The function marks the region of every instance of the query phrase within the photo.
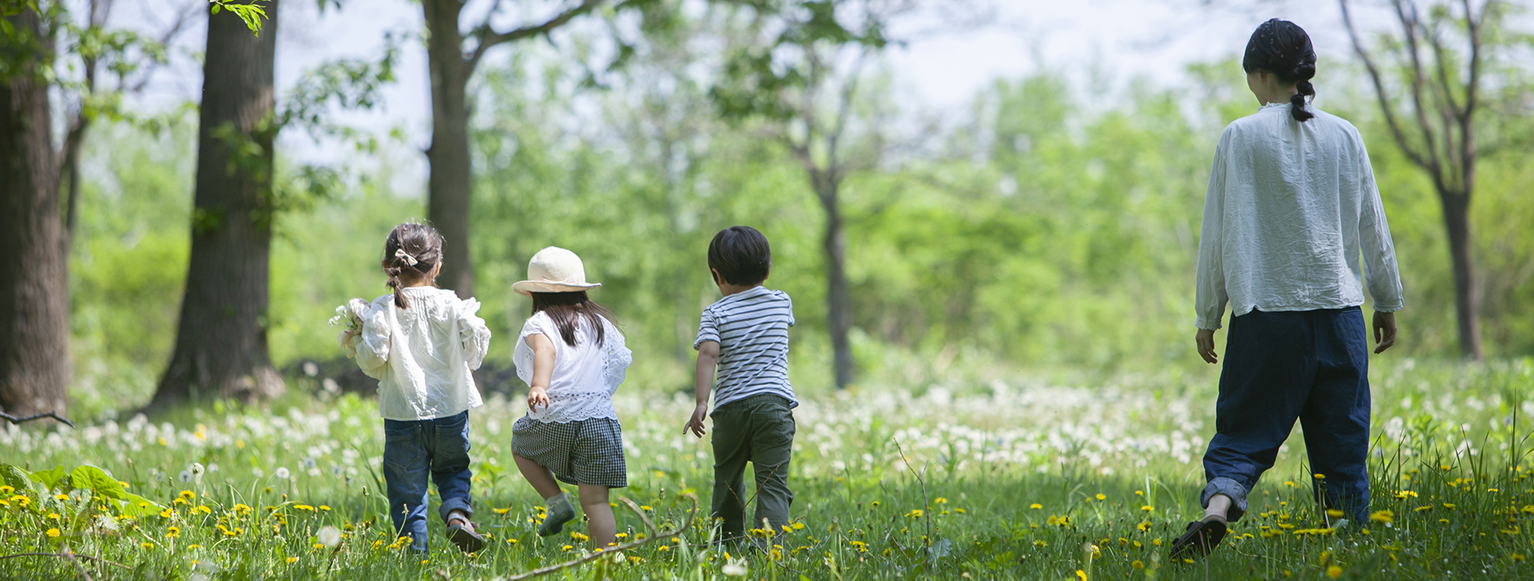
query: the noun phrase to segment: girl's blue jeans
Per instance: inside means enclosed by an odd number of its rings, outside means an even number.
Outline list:
[[[424,553],[427,549],[428,476],[435,482],[441,501],[439,513],[444,522],[452,511],[461,511],[467,516],[472,516],[470,488],[472,474],[469,468],[468,411],[449,417],[415,421],[384,420],[385,441],[383,467],[391,515],[397,535],[411,537],[413,549]]]
[[[1288,312],[1252,312],[1231,319],[1216,411],[1217,433],[1211,441],[1203,461],[1208,482],[1200,497],[1205,508],[1214,494],[1224,494],[1234,501],[1227,518],[1235,522],[1247,511],[1247,497],[1264,471],[1273,467],[1279,449],[1290,434],[1296,419],[1302,424],[1310,472],[1323,477],[1311,477],[1314,494],[1330,508],[1341,510],[1355,523],[1367,523],[1369,496],[1367,465],[1371,403],[1368,379],[1368,347],[1364,320],[1359,307],[1341,309]]]

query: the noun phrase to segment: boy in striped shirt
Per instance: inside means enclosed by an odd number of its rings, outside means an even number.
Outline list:
[[[753,464],[756,483],[756,511],[750,529],[766,528],[778,534],[788,524],[792,493],[786,484],[795,426],[792,410],[798,404],[787,376],[788,328],[794,325],[791,299],[786,293],[761,287],[769,274],[771,260],[768,240],[757,230],[744,226],[734,226],[718,233],[708,247],[708,262],[714,281],[724,297],[703,310],[695,348],[699,353],[696,370],[696,408],[684,430],[701,438],[706,433],[703,425],[711,390],[715,394],[713,448],[715,456],[715,480],[712,499],[712,518],[723,521],[719,539],[731,543],[745,536],[745,498],[743,476],[747,462]]]

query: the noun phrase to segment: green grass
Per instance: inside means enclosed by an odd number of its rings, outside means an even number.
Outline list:
[[[1534,365],[1527,361],[1470,366],[1378,359],[1374,373],[1376,439],[1372,452],[1374,522],[1362,529],[1329,530],[1311,497],[1298,433],[1253,495],[1249,517],[1233,526],[1232,538],[1207,563],[1168,563],[1165,546],[1198,511],[1202,447],[1212,432],[1213,381],[1138,377],[1099,386],[1070,387],[1023,381],[965,385],[887,386],[809,399],[796,411],[798,431],[790,484],[795,492],[794,517],[804,528],[775,536],[778,554],[746,556],[747,577],[773,579],[1031,578],[1056,579],[1221,578],[1511,578],[1532,576],[1524,559],[1534,554],[1534,488],[1529,482],[1527,399]],[[509,437],[521,406],[498,399],[471,413],[477,519],[492,535],[491,548],[471,557],[455,552],[434,522],[431,553],[423,557],[396,548],[380,489],[381,424],[372,401],[349,397],[326,402],[295,396],[264,407],[185,409],[155,420],[133,419],[72,430],[31,428],[0,431],[1,461],[32,471],[91,464],[105,468],[131,492],[171,508],[135,519],[104,518],[79,491],[8,491],[0,508],[0,555],[69,550],[112,562],[81,561],[90,576],[120,579],[369,579],[496,578],[576,558],[586,547],[574,536],[540,539],[533,534],[538,500],[511,463]],[[618,402],[627,440],[630,487],[613,493],[636,501],[663,530],[683,523],[692,491],[707,509],[712,461],[707,442],[680,435],[691,401],[626,385]],[[627,551],[623,564],[589,565],[554,578],[708,579],[724,577],[725,549],[710,548],[702,519],[675,544],[661,543]],[[75,564],[63,558],[27,556],[0,560],[0,578],[78,578]],[[632,540],[646,531],[642,521],[619,505],[619,528]],[[318,544],[317,532],[328,525],[345,531],[335,549]],[[179,479],[194,462],[208,467],[198,480]]]

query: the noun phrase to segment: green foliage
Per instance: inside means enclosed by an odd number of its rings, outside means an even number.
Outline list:
[[[233,14],[239,17],[247,26],[253,34],[260,34],[263,25],[262,21],[267,17],[265,11],[259,5],[262,0],[252,0],[248,3],[239,3],[232,0],[207,0],[210,4],[210,13],[215,16],[223,10],[228,10]]]

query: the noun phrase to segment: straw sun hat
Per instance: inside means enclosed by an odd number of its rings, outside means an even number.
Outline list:
[[[551,246],[541,250],[532,257],[528,266],[528,279],[513,284],[513,290],[524,295],[529,295],[534,292],[546,293],[553,292],[578,292],[602,286],[596,283],[587,283],[581,259],[573,252],[565,249]]]

